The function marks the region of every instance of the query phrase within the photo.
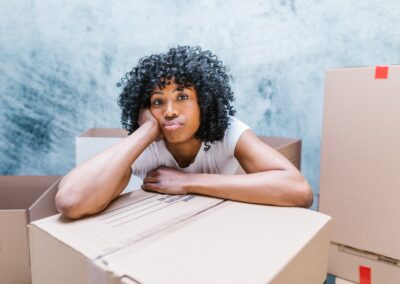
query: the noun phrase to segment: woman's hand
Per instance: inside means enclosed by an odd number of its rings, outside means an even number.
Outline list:
[[[143,181],[142,189],[147,191],[154,191],[159,193],[168,194],[188,194],[187,189],[190,183],[191,179],[191,175],[183,172],[176,169],[164,166],[160,166],[150,171],[149,171]]]
[[[151,123],[157,128],[158,132],[157,138],[155,140],[156,142],[164,138],[163,133],[160,127],[158,122],[154,116],[152,114],[148,108],[145,108],[140,110],[138,121],[139,126],[143,125],[143,124],[148,122]]]

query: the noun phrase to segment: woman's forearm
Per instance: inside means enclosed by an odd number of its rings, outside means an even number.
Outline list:
[[[116,144],[79,165],[69,172],[61,181],[59,185],[59,190],[56,196],[56,206],[59,211],[69,218],[78,218],[84,215],[94,213],[99,211],[109,204],[112,199],[119,195],[130,179],[130,168],[132,164],[148,145],[155,140],[158,134],[156,126],[150,122],[144,124],[132,134]]]
[[[191,174],[191,182],[187,189],[188,193],[200,194],[238,201],[253,203],[284,206],[311,207],[313,200],[313,194],[310,186],[302,176],[294,172],[283,170],[272,170],[270,171],[240,175],[201,174]]]

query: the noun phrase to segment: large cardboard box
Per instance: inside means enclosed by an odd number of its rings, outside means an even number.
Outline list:
[[[98,153],[108,148],[122,140],[122,139],[127,137],[128,132],[122,129],[112,128],[91,128],[76,137],[76,166],[92,157]],[[301,162],[301,140],[293,138],[259,136],[261,140],[275,149],[285,156],[290,161],[300,170]],[[123,193],[127,193],[133,189],[139,189],[143,181],[138,176],[132,176],[130,181]],[[237,164],[237,170],[231,174],[241,174],[245,173],[240,164]]]
[[[326,73],[321,162],[319,210],[333,217],[332,251],[329,272],[353,281],[359,281],[359,266],[367,266],[371,273],[372,283],[400,283],[400,168],[400,122],[399,118],[400,102],[400,66],[370,67],[336,69],[330,70]]]
[[[330,228],[330,217],[318,212],[302,208],[290,208],[249,204],[229,201],[209,197],[192,195],[163,195],[139,190],[122,195],[104,211],[94,216],[76,221],[66,221],[58,215],[39,220],[30,225],[30,242],[32,258],[32,283],[163,283],[275,283],[322,284],[326,278]]]
[[[32,221],[58,213],[55,208],[54,199],[60,177],[56,176],[0,176],[0,283],[14,284],[15,283],[30,283],[30,265],[29,250],[28,231],[27,224]]]

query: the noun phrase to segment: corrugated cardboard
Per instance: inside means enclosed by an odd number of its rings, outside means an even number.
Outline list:
[[[29,249],[28,233],[27,224],[32,221],[52,215],[57,214],[54,203],[54,199],[60,177],[56,176],[0,176],[0,283],[30,283],[30,272]]]
[[[330,217],[317,212],[302,208],[289,208],[248,204],[195,195],[176,196],[156,194],[139,190],[121,196],[103,212],[95,216],[76,221],[65,221],[58,215],[39,220],[30,225],[30,240],[32,259],[32,273],[33,283],[242,283],[323,283],[326,277],[329,245]]]
[[[383,256],[381,256],[352,248],[338,244],[331,243],[329,262],[329,272],[334,275],[339,275],[343,278],[360,283],[359,266],[371,267],[371,283],[384,284],[395,284],[400,282],[400,269],[393,264],[389,263],[388,259]]]
[[[122,129],[112,128],[91,128],[86,131],[77,137],[76,138],[76,166],[87,160],[96,154],[108,148],[117,143],[127,136],[128,132]],[[300,170],[301,160],[301,140],[299,139],[280,137],[274,137],[260,136],[259,138],[264,142],[272,147],[282,154]],[[133,189],[138,189],[142,184],[142,180],[136,176],[132,176],[130,181],[123,193],[129,192]],[[244,174],[245,172],[239,164],[236,172],[231,174]]]
[[[323,129],[321,152],[321,166],[319,210],[333,217],[333,229],[332,242],[343,245],[377,255],[400,262],[400,177],[399,173],[400,155],[400,122],[399,118],[400,102],[400,66],[390,66],[388,77],[384,79],[375,79],[375,67],[337,69],[329,70],[326,74]],[[355,268],[354,259],[344,253],[334,253],[331,259],[330,272],[345,278],[350,276],[348,270],[338,269],[346,266]],[[389,275],[398,275],[400,267],[391,265],[382,266],[386,262],[382,260],[370,261],[373,275],[382,275],[383,268],[393,270]],[[375,283],[400,283],[400,278],[393,278],[388,282],[383,279]],[[358,274],[358,270],[352,271],[350,280],[359,281],[354,276]]]

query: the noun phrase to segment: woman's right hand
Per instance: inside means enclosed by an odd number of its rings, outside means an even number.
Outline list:
[[[139,126],[140,126],[147,122],[150,122],[157,128],[158,132],[157,138],[154,140],[157,141],[163,139],[163,134],[158,122],[154,116],[152,114],[148,108],[140,109],[138,121]]]

